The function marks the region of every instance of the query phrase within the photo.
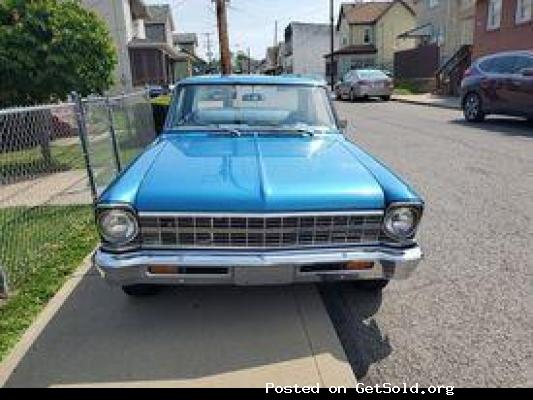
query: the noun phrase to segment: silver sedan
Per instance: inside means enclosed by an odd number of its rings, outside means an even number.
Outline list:
[[[349,71],[335,87],[335,94],[337,99],[341,99],[353,101],[359,98],[378,97],[386,101],[390,100],[394,87],[393,80],[380,70],[363,69]]]

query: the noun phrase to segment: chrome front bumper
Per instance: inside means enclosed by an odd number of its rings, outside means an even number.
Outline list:
[[[210,285],[215,284],[238,285],[269,285],[342,280],[405,279],[409,277],[423,257],[420,247],[415,246],[405,249],[383,247],[293,250],[254,252],[247,251],[181,250],[170,251],[156,250],[144,250],[120,254],[114,254],[99,250],[93,256],[94,263],[104,278],[112,283],[121,285],[144,284],[179,285]],[[364,261],[375,262],[372,269],[355,271],[347,270],[319,271],[307,271],[309,266],[319,266],[323,264],[342,264],[350,261]],[[155,275],[150,273],[150,266],[174,266],[186,268],[187,273],[168,275]],[[203,268],[225,269],[225,273],[195,273]]]

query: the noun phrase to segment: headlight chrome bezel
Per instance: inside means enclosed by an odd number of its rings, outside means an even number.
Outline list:
[[[96,223],[99,235],[105,247],[108,247],[112,249],[121,249],[134,246],[139,236],[140,230],[136,211],[131,207],[127,205],[120,205],[115,204],[111,205],[99,205],[96,210]],[[132,224],[132,233],[122,240],[114,238],[107,234],[103,226],[103,218],[112,213],[116,213],[118,212],[126,216]]]
[[[397,202],[389,205],[386,210],[384,215],[383,224],[383,230],[386,235],[390,238],[401,243],[407,243],[412,241],[415,236],[420,222],[423,214],[424,207],[423,203],[413,202],[414,203],[406,202]],[[395,211],[404,209],[407,209],[413,213],[414,222],[412,227],[406,235],[399,234],[388,229],[388,221],[391,216]]]

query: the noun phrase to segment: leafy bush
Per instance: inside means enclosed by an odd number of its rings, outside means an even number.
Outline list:
[[[77,91],[83,96],[93,93],[102,93],[112,85],[112,74],[116,61],[115,50],[108,29],[96,14],[84,8],[75,0],[1,0],[0,5],[0,100],[0,107],[16,105],[30,105],[45,102],[65,99],[71,91]]]

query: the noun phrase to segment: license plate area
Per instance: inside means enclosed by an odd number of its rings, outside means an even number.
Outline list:
[[[272,267],[234,267],[234,284],[242,286],[267,285],[280,285],[289,284],[294,281],[294,267],[290,266],[276,266]]]

